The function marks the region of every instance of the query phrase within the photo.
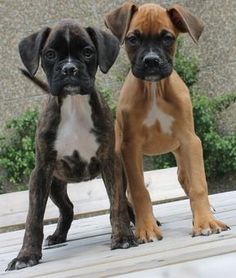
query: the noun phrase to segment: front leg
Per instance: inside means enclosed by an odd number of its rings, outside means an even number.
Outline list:
[[[52,177],[52,167],[49,166],[37,165],[33,171],[31,177],[30,181],[29,198],[29,206],[24,235],[23,245],[17,257],[10,262],[6,270],[11,270],[20,269],[38,264],[42,256],[43,227],[43,219],[46,205],[50,189],[50,185]]]
[[[157,239],[160,240],[162,239],[161,231],[157,224],[157,222],[153,214],[152,205],[149,193],[145,186],[144,182],[142,162],[142,153],[141,148],[137,142],[123,142],[121,146],[122,156],[124,163],[128,181],[130,197],[131,197],[131,202],[134,208],[135,216],[135,221],[136,237],[140,243],[144,243],[153,241]]]
[[[122,165],[121,158],[116,153],[103,163],[102,170],[102,176],[107,192],[110,202],[110,218],[112,229],[112,235],[111,250],[120,248],[122,249],[126,249],[133,246],[137,246],[133,233],[130,227],[130,217],[128,211],[128,205],[127,200],[125,194],[124,184],[122,172]]]
[[[213,233],[218,233],[229,229],[229,227],[225,224],[214,217],[210,207],[208,196],[208,191],[206,179],[205,174],[201,142],[199,138],[195,135],[191,135],[185,139],[178,150],[174,152],[175,156],[177,160],[178,170],[178,177],[181,184],[187,195],[190,199],[190,203],[193,215],[193,229],[192,236],[205,235],[209,235]]]
[[[43,219],[46,205],[52,180],[53,171],[55,166],[56,156],[56,152],[53,148],[53,144],[55,140],[57,128],[60,120],[60,107],[56,98],[50,97],[45,109],[40,118],[36,134],[36,164],[35,168],[32,172],[29,184],[29,206],[25,229],[23,244],[18,256],[9,263],[7,270],[19,269],[38,264],[42,256],[43,226]]]

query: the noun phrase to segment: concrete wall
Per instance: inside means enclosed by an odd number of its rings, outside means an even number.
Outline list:
[[[62,18],[73,18],[77,19],[84,25],[94,25],[101,28],[104,28],[102,15],[106,12],[123,3],[123,0],[110,1],[111,0],[39,0],[0,0],[0,55],[1,59],[0,68],[0,129],[5,121],[11,117],[17,115],[23,111],[31,107],[40,106],[45,97],[41,91],[21,77],[17,69],[21,64],[18,54],[17,49],[18,42],[25,36],[37,30],[46,25],[50,25],[56,22]],[[197,86],[200,91],[211,96],[229,93],[236,92],[236,82],[235,78],[236,66],[236,26],[235,22],[236,14],[236,0],[179,0],[178,2],[188,7],[194,13],[202,18],[206,25],[204,33],[198,46],[194,45],[186,34],[186,43],[188,51],[194,51],[199,57],[201,68],[200,78]],[[128,68],[125,56],[123,51],[117,62],[105,79],[101,72],[98,76],[98,83],[102,81],[102,85],[112,90],[114,94],[117,94],[121,85],[120,81]],[[232,105],[222,116],[223,126],[228,126],[228,129],[236,130],[236,105]],[[160,0],[152,2],[157,2],[167,6],[177,1]],[[148,1],[135,1],[141,3],[150,2]]]

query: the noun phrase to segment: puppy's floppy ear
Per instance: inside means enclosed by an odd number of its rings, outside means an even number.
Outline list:
[[[51,29],[47,27],[44,28],[38,32],[31,35],[23,39],[19,44],[19,51],[22,61],[26,68],[32,76],[34,76],[38,69],[39,65],[40,54],[43,47],[49,34]]]
[[[95,28],[90,27],[86,28],[86,29],[95,46],[97,50],[98,56],[98,64],[100,69],[103,73],[107,73],[108,71],[114,63],[119,53],[120,48],[119,41],[113,35]]]
[[[180,32],[188,32],[189,34],[192,38],[195,43],[198,41],[201,35],[204,28],[204,24],[200,19],[196,17],[190,12],[185,8],[181,6],[176,4],[176,5],[171,6],[167,11],[170,17],[172,22],[175,26]]]
[[[111,12],[105,15],[105,24],[111,31],[119,40],[122,45],[123,43],[126,35],[132,18],[134,14],[138,9],[138,7],[130,1],[125,2],[122,6]]]

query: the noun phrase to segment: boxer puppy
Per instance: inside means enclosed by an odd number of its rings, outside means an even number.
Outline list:
[[[22,40],[19,45],[20,57],[33,80],[41,59],[43,69],[47,77],[49,90],[49,94],[47,102],[38,124],[36,135],[36,165],[31,176],[29,186],[29,196],[30,200],[23,245],[17,257],[9,263],[7,270],[19,269],[38,264],[42,256],[43,226],[43,219],[47,201],[49,194],[54,204],[59,207],[60,215],[56,230],[46,241],[47,246],[65,242],[73,217],[73,206],[67,194],[67,183],[85,181],[95,178],[101,173],[111,204],[112,243],[110,248],[127,248],[136,244],[129,226],[130,221],[127,210],[127,203],[123,188],[121,160],[115,154],[114,133],[112,115],[102,96],[97,92],[94,86],[96,72],[98,65],[102,72],[106,73],[114,63],[119,51],[119,41],[112,35],[91,27],[86,28],[80,27],[76,21],[68,20],[63,20],[51,28],[47,27]],[[38,82],[39,87],[47,88],[42,83]]]
[[[162,235],[153,215],[152,206],[149,194],[144,184],[143,169],[143,155],[157,155],[172,152],[176,159],[178,167],[178,175],[179,181],[190,200],[193,217],[193,236],[217,233],[228,229],[228,226],[214,218],[209,205],[207,184],[205,175],[201,141],[195,134],[191,100],[188,89],[173,67],[177,36],[181,33],[188,33],[195,43],[197,42],[203,30],[203,22],[180,5],[174,5],[167,10],[156,4],[146,4],[138,6],[129,1],[120,7],[106,15],[105,20],[106,25],[119,40],[122,45],[124,41],[126,51],[131,64],[131,70],[127,76],[121,92],[117,111],[116,132],[116,151],[122,155],[127,177],[129,197],[134,209],[136,221],[136,236],[139,242],[144,243],[158,239],[162,239]]]

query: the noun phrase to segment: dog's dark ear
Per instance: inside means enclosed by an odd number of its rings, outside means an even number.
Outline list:
[[[171,6],[167,11],[171,19],[171,20],[177,29],[181,32],[188,32],[189,34],[192,38],[195,43],[198,41],[201,35],[204,28],[204,24],[200,19],[196,17],[190,12],[185,8],[179,5],[175,4],[176,5]]]
[[[114,63],[119,53],[120,47],[118,39],[114,36],[113,35],[95,28],[93,27],[89,27],[86,29],[90,37],[95,45],[98,55],[98,64],[100,69],[103,73],[107,73],[108,71]]]
[[[44,28],[38,32],[31,35],[23,39],[19,44],[19,51],[22,61],[26,68],[32,76],[34,76],[38,69],[39,65],[40,54],[43,47],[49,34],[51,29],[47,27]]]
[[[111,12],[105,15],[105,24],[111,31],[119,40],[122,45],[123,43],[126,35],[132,18],[134,14],[138,9],[138,7],[130,1],[125,2],[122,6]]]

